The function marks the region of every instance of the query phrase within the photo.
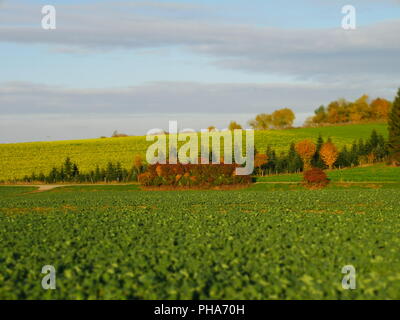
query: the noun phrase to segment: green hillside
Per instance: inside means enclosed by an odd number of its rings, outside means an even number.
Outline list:
[[[386,166],[382,164],[377,164],[375,165],[362,167],[348,168],[337,170],[327,171],[327,175],[332,182],[400,182],[400,167],[392,167]],[[304,179],[302,174],[282,174],[280,175],[274,175],[262,177],[257,177],[257,182],[300,182]]]
[[[33,172],[38,173],[42,172],[46,173],[54,166],[60,166],[66,157],[70,157],[79,167],[83,171],[91,170],[97,165],[104,167],[109,161],[120,162],[125,168],[130,168],[135,154],[145,155],[146,149],[152,142],[146,142],[145,137],[127,137],[125,138],[114,138],[45,142],[20,143],[12,144],[0,144],[0,181],[19,179],[25,175],[29,175]],[[255,143],[258,151],[263,152],[269,144],[278,151],[286,151],[291,143],[307,138],[316,139],[320,133],[325,138],[331,137],[336,145],[340,147],[351,144],[355,139],[368,138],[374,128],[386,137],[387,133],[387,124],[361,124],[357,125],[338,126],[314,128],[303,128],[283,130],[255,131]]]

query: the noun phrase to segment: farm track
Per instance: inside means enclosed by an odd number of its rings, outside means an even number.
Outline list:
[[[53,184],[38,185],[26,184],[6,184],[0,185],[0,186],[21,187],[35,187],[39,189],[26,193],[36,193],[48,191],[58,188],[63,187],[84,186],[94,186],[92,187],[101,186],[118,186],[135,185],[138,183],[127,183],[129,184],[123,183],[112,183],[114,184],[108,183],[110,184]]]

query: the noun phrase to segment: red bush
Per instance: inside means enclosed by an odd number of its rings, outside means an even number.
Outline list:
[[[322,169],[317,168],[313,168],[309,170],[308,170],[303,173],[304,177],[304,182],[306,186],[316,188],[321,188],[326,187],[329,183],[330,181],[325,173]]]
[[[143,185],[147,185],[151,182],[152,178],[150,174],[147,172],[143,173],[138,175],[138,182]]]

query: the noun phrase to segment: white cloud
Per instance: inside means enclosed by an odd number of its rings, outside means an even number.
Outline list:
[[[8,83],[0,84],[0,114],[31,114],[68,113],[72,114],[89,113],[137,113],[161,113],[165,114],[180,113],[226,113],[252,113],[269,112],[282,107],[289,107],[298,112],[311,112],[320,105],[341,97],[349,99],[354,99],[366,92],[374,96],[393,98],[395,89],[385,89],[385,82],[378,87],[372,80],[368,87],[355,84],[351,86],[344,84],[296,84],[284,83],[254,84],[250,83],[240,84],[209,84],[182,82],[177,83],[169,82],[150,83],[131,87],[104,89],[78,89],[48,86],[29,83]]]
[[[57,30],[48,32],[41,29],[33,12],[33,6],[7,6],[5,10],[0,11],[0,19],[5,24],[0,30],[0,42],[9,42],[29,44],[44,44],[64,53],[85,52],[119,49],[138,50],[167,47],[178,47],[202,55],[206,55],[212,58],[216,66],[250,72],[287,75],[305,79],[325,79],[341,77],[352,79],[362,76],[393,78],[400,73],[400,65],[397,60],[400,53],[400,42],[397,37],[400,32],[400,20],[391,21],[359,28],[354,31],[344,31],[339,27],[335,29],[284,29],[235,24],[225,24],[204,19],[191,20],[185,18],[185,14],[168,18],[138,13],[123,2],[113,5],[105,4],[94,7],[88,5],[58,6]],[[184,12],[197,9],[186,4],[150,2],[147,6],[161,9],[180,8]],[[144,2],[138,2],[135,6],[143,6]]]

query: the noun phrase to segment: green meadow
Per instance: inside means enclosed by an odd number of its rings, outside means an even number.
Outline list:
[[[351,168],[347,168],[339,170],[327,170],[326,172],[329,179],[333,182],[395,182],[400,183],[400,167],[395,167],[387,166],[384,164],[376,164],[367,166]],[[281,175],[273,175],[255,178],[257,182],[301,182],[303,178],[303,174],[283,174]]]

